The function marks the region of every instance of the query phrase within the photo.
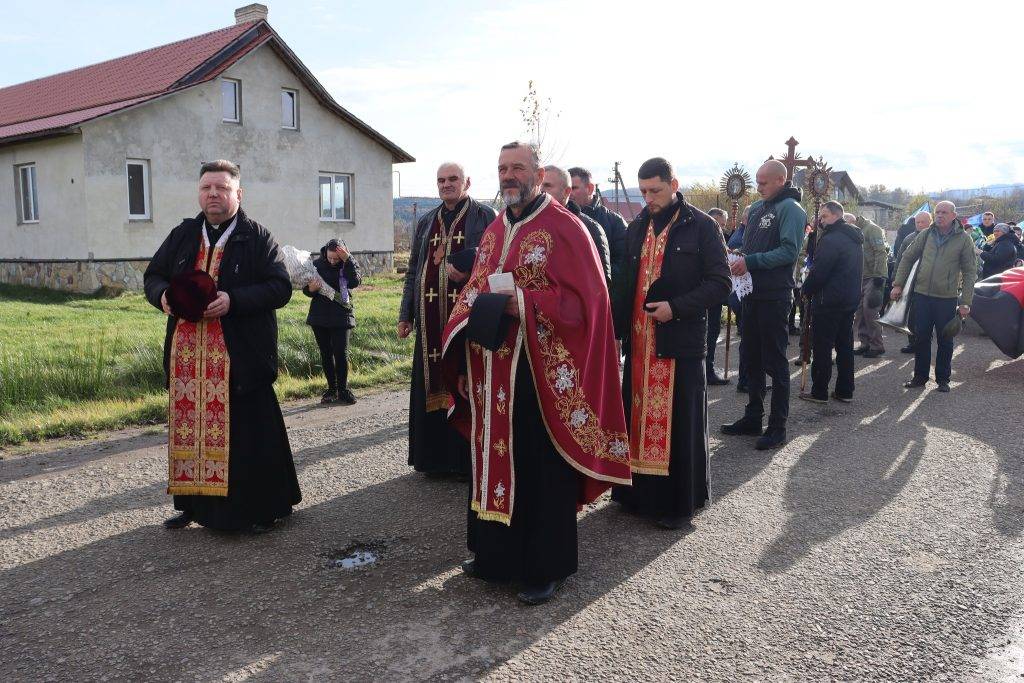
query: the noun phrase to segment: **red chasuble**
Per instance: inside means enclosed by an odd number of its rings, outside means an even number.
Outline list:
[[[667,242],[675,217],[659,235],[654,234],[653,221],[649,222],[642,248],[633,311],[633,322],[631,328],[631,387],[632,405],[630,431],[630,467],[634,473],[668,476],[669,471],[675,362],[672,358],[657,358],[655,340],[656,321],[645,313],[644,303],[651,284],[660,277]]]
[[[447,256],[454,251],[460,251],[465,238],[465,216],[471,202],[467,199],[451,225],[445,226],[443,218],[443,206],[439,208],[428,237],[427,258],[421,269],[419,315],[426,402],[426,412],[450,409],[453,399],[444,385],[441,369],[441,336],[450,312],[458,296],[457,285],[449,281],[447,274]]]
[[[578,502],[589,503],[613,484],[630,484],[629,447],[621,396],[612,320],[606,286],[592,241],[579,220],[547,195],[538,208],[513,227],[504,210],[483,233],[472,272],[458,299],[443,333],[446,378],[456,399],[450,418],[471,443],[473,478],[472,508],[480,519],[511,523],[515,488],[512,460],[516,445],[512,430],[516,372],[519,362],[529,362],[545,427],[559,454],[582,475]],[[512,273],[520,319],[511,321],[503,342],[494,352],[461,336],[468,322],[471,308],[478,294],[490,291],[488,275],[505,272]],[[467,402],[455,391],[456,377],[465,366],[471,400]]]
[[[230,363],[220,318],[212,318],[194,322],[178,319],[172,339],[170,359],[169,402],[169,494],[228,496],[229,436],[230,428],[229,389]],[[209,244],[205,228],[201,230],[201,243],[195,266],[196,270],[205,270],[217,281],[225,242],[233,231],[233,227],[227,229],[214,248]]]

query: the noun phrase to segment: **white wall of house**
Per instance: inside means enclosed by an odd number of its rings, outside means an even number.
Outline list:
[[[87,223],[85,213],[85,185],[81,137],[73,135],[14,145],[0,148],[0,258],[84,258],[88,256]],[[35,162],[38,205],[38,223],[19,222],[17,166]]]
[[[222,122],[220,78],[118,114],[83,124],[79,135],[0,149],[0,258],[70,258],[125,259],[151,256],[164,237],[184,217],[198,214],[197,173],[203,161],[227,157],[242,166],[243,207],[249,216],[267,226],[281,243],[313,250],[333,237],[342,237],[353,251],[393,251],[392,153],[320,105],[268,44],[252,52],[221,75],[241,82],[241,124]],[[319,171],[352,174],[352,221],[319,220]],[[14,165],[28,161],[36,161],[41,219],[39,225],[15,226]],[[126,159],[149,160],[151,219],[129,220]],[[299,91],[299,130],[282,129],[281,88]]]

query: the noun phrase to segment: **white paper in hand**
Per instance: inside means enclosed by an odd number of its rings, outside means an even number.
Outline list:
[[[506,294],[511,295],[515,293],[515,283],[512,273],[508,272],[494,273],[488,276],[488,281],[490,292],[498,294]]]
[[[752,278],[749,271],[741,276],[731,276],[732,286],[734,292],[740,301],[743,297],[752,292],[753,286]],[[730,266],[742,256],[732,253],[728,254],[728,261]]]

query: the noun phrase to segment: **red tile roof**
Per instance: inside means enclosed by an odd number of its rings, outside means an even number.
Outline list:
[[[397,163],[415,160],[410,155],[343,108],[337,103],[265,21],[253,21],[229,27],[108,61],[0,89],[0,144],[8,144],[19,140],[69,132],[78,124],[213,79],[247,53],[269,41],[275,51],[303,80],[322,104],[389,150]]]

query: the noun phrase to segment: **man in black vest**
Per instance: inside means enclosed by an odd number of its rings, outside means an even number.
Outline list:
[[[757,190],[763,199],[751,205],[741,256],[731,264],[731,273],[738,277],[750,272],[754,290],[742,300],[743,351],[748,381],[748,402],[743,418],[721,427],[723,435],[759,435],[755,448],[762,450],[777,448],[786,443],[786,424],[789,408],[790,381],[787,354],[788,336],[788,318],[795,284],[792,270],[798,257],[806,223],[806,213],[799,203],[802,193],[787,180],[787,168],[778,160],[769,160],[760,167],[756,175]],[[766,372],[772,379],[771,412],[766,430],[762,433],[764,387]]]

